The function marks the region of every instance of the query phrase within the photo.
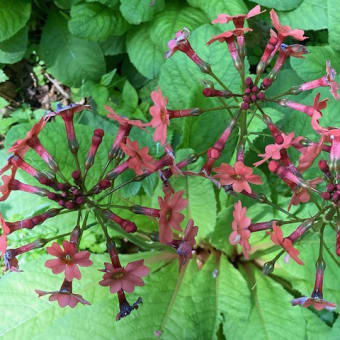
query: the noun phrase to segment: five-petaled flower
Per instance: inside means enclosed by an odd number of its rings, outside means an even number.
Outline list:
[[[319,310],[327,309],[328,311],[332,311],[336,309],[336,304],[322,299],[309,297],[303,296],[305,297],[302,297],[291,300],[291,303],[293,306],[300,305],[306,308],[313,306],[315,310],[321,311]]]
[[[219,178],[222,185],[232,185],[234,192],[242,192],[243,190],[249,193],[252,193],[249,183],[260,185],[262,182],[261,177],[252,173],[252,168],[245,166],[242,161],[237,161],[233,167],[225,163],[223,163],[218,167],[212,170],[218,174],[213,176],[215,178]]]
[[[242,207],[241,201],[238,201],[234,206],[232,228],[233,230],[229,236],[229,242],[233,245],[240,244],[244,255],[248,260],[249,256],[250,247],[249,242],[250,232],[248,228],[250,226],[251,222],[250,218],[246,216],[246,207]]]
[[[139,149],[138,141],[131,141],[128,137],[126,140],[126,144],[121,144],[120,146],[126,155],[130,156],[128,162],[128,166],[135,171],[137,175],[142,175],[145,169],[151,172],[155,171],[154,159],[148,154],[149,148],[145,146]]]
[[[63,245],[64,250],[63,251],[58,243],[54,242],[51,247],[47,247],[47,251],[49,254],[57,257],[57,259],[47,260],[45,266],[51,269],[54,274],[58,274],[65,271],[65,277],[67,281],[72,281],[74,278],[79,279],[81,278],[81,274],[78,266],[88,267],[92,265],[92,261],[89,259],[90,253],[87,251],[83,251],[77,252],[77,248],[76,245],[68,241],[64,240]]]
[[[117,268],[113,264],[109,263],[104,263],[106,269],[102,270],[105,274],[103,276],[103,280],[98,283],[102,286],[110,286],[110,293],[116,293],[121,290],[128,292],[132,292],[136,286],[144,286],[144,281],[140,278],[149,274],[149,267],[144,266],[144,260],[139,260],[129,263],[124,269],[123,267]]]
[[[164,145],[166,141],[167,129],[168,124],[169,126],[169,115],[166,106],[167,102],[167,98],[163,96],[160,88],[157,89],[159,90],[151,92],[151,97],[154,103],[154,104],[149,110],[152,117],[150,124],[154,129],[155,127],[155,132],[153,136],[154,141],[160,141],[160,143]]]
[[[159,231],[159,241],[163,243],[168,244],[173,240],[173,235],[171,229],[171,227],[179,231],[181,231],[180,223],[184,220],[184,215],[180,212],[188,205],[188,201],[182,198],[184,190],[176,192],[173,194],[169,191],[165,192],[165,198],[158,197],[159,204],[160,208]]]
[[[190,259],[192,258],[192,249],[196,243],[195,238],[197,234],[198,230],[198,226],[194,226],[194,220],[190,219],[187,224],[186,228],[185,228],[183,240],[180,244],[177,250],[177,255],[178,253],[179,257],[180,268]]]
[[[273,232],[268,232],[269,236],[270,235],[271,239],[275,244],[280,246],[285,249],[290,256],[291,257],[299,264],[302,265],[304,264],[302,260],[297,256],[299,256],[299,252],[295,247],[294,249],[292,241],[288,238],[283,238],[283,234],[281,228],[276,223],[276,221],[273,221],[273,225],[272,226]]]

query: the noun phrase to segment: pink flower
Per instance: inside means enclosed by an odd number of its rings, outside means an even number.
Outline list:
[[[220,34],[215,36],[207,42],[207,45],[209,45],[214,42],[216,41],[223,42],[230,42],[231,38],[232,40],[234,36],[241,36],[250,31],[252,31],[252,29],[248,28],[236,28],[236,29],[224,32]]]
[[[135,171],[137,175],[142,175],[145,169],[151,172],[155,171],[154,159],[148,154],[149,150],[148,147],[143,147],[139,149],[138,141],[131,141],[127,136],[126,144],[121,144],[120,146],[126,155],[130,156],[128,162],[128,166]]]
[[[105,106],[105,108],[109,113],[108,115],[107,113],[107,118],[115,120],[121,125],[127,125],[127,124],[135,126],[141,128],[143,128],[147,125],[139,120],[131,120],[123,116],[118,115],[110,106]]]
[[[305,203],[309,201],[310,199],[310,195],[309,191],[305,188],[298,186],[294,189],[294,191],[292,197],[289,203],[288,210],[290,210],[291,205],[297,205],[301,203]],[[307,181],[307,182],[311,187],[315,188],[318,183],[322,182],[322,178],[318,177],[317,178]]]
[[[301,154],[299,158],[299,163],[298,168],[297,168],[299,172],[303,172],[309,168],[310,168],[314,161],[319,155],[322,149],[322,143],[321,141],[318,145],[317,143],[304,147],[303,147],[298,150],[302,153]]]
[[[180,244],[177,250],[177,254],[179,255],[179,259],[180,267],[182,267],[188,260],[192,258],[192,249],[196,243],[195,238],[197,234],[198,230],[198,226],[194,226],[194,220],[190,219],[187,224],[186,228],[185,229],[183,240]]]
[[[72,293],[72,282],[65,280],[64,281],[59,291],[54,291],[48,292],[39,290],[35,290],[39,297],[46,295],[52,295],[49,297],[49,301],[57,301],[60,307],[65,308],[63,307],[69,306],[73,309],[78,303],[90,305],[90,303],[84,299],[81,295]]]
[[[258,5],[253,8],[246,14],[242,14],[238,15],[230,16],[227,14],[219,14],[217,18],[210,23],[214,24],[218,23],[222,24],[227,23],[232,20],[236,28],[241,28],[244,26],[244,22],[245,20],[260,14],[264,12],[265,11],[261,11],[261,7]]]
[[[176,192],[173,194],[169,191],[166,192],[164,198],[158,197],[159,204],[160,208],[159,231],[159,241],[162,243],[168,244],[172,242],[173,238],[171,227],[179,231],[182,231],[180,224],[184,220],[184,215],[179,212],[187,207],[188,201],[182,198],[184,190]]]
[[[281,229],[277,224],[276,226],[276,221],[273,221],[273,232],[268,232],[269,236],[270,235],[271,239],[275,244],[280,246],[287,251],[287,252],[298,264],[302,265],[304,264],[298,256],[299,255],[299,251],[295,248],[294,249],[292,241],[288,238],[283,238],[283,234]]]
[[[102,286],[110,286],[110,293],[116,293],[122,289],[127,292],[132,292],[136,286],[143,286],[145,282],[140,278],[149,274],[149,267],[144,266],[144,260],[140,260],[129,263],[126,267],[115,268],[111,263],[104,263],[105,267],[102,271],[106,274],[103,275],[103,280],[98,283]]]
[[[214,173],[215,172],[219,174],[212,176],[215,178],[219,178],[222,185],[232,185],[234,192],[242,192],[243,190],[249,193],[253,192],[252,191],[249,183],[260,185],[262,182],[261,177],[253,174],[252,168],[245,166],[242,161],[237,161],[233,167],[223,162],[218,168],[213,169]]]
[[[336,309],[336,304],[334,303],[329,302],[325,300],[317,298],[308,297],[304,296],[306,297],[302,297],[291,300],[291,303],[293,306],[300,305],[306,308],[310,307],[308,306],[313,306],[314,308],[315,309],[319,311],[325,309],[332,311]]]
[[[49,260],[45,261],[45,266],[51,269],[54,274],[58,274],[65,271],[65,277],[67,281],[72,281],[74,278],[79,279],[81,278],[81,274],[78,266],[88,267],[92,265],[92,261],[89,259],[90,253],[87,251],[83,251],[77,252],[77,248],[75,244],[65,240],[63,242],[63,246],[64,250],[63,251],[57,242],[53,242],[51,247],[46,248],[49,254],[57,257],[57,259]]]
[[[290,134],[286,135],[283,133],[281,134],[283,138],[283,143],[281,144],[270,144],[265,147],[265,154],[261,154],[257,155],[264,158],[263,159],[253,164],[256,167],[262,164],[266,161],[270,159],[270,158],[278,160],[282,157],[280,152],[282,149],[286,149],[290,147],[294,142],[294,132],[290,133]]]
[[[251,223],[250,218],[246,216],[246,207],[242,207],[241,201],[238,201],[234,206],[233,214],[234,218],[232,224],[232,228],[233,230],[229,236],[229,240],[230,244],[235,245],[238,243],[241,245],[245,258],[249,258],[248,254],[250,250],[249,240],[250,234],[249,227]]]
[[[155,132],[153,136],[153,141],[160,141],[160,143],[164,145],[166,141],[167,129],[168,124],[169,126],[169,115],[166,106],[167,102],[167,98],[163,96],[160,88],[157,89],[159,90],[151,92],[151,97],[155,105],[152,106],[149,111],[153,118],[149,124],[154,128],[155,128]]]
[[[335,69],[331,68],[330,60],[326,60],[326,75],[318,79],[307,82],[300,85],[299,90],[304,91],[305,91],[320,87],[330,87],[330,91],[333,96],[337,101],[339,97],[338,92],[339,86],[335,79],[336,77],[336,73]]]
[[[304,31],[299,29],[292,29],[288,26],[284,25],[284,26],[281,25],[277,14],[276,13],[274,9],[273,8],[270,12],[270,16],[274,27],[277,31],[278,35],[278,41],[279,41],[278,45],[280,45],[284,39],[290,36],[297,40],[301,41],[306,39],[308,38],[304,36]]]

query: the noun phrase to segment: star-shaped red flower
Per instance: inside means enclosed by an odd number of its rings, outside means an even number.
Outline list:
[[[212,170],[218,174],[213,176],[215,178],[219,178],[222,185],[232,185],[234,192],[242,192],[243,190],[249,193],[252,193],[249,183],[256,184],[258,185],[262,183],[261,177],[253,174],[252,168],[245,166],[242,161],[237,161],[233,167],[223,162],[218,168]]]
[[[63,246],[64,250],[62,250],[60,246],[57,242],[53,242],[52,246],[47,248],[47,251],[49,254],[57,257],[57,259],[48,260],[45,262],[45,266],[51,269],[54,274],[58,274],[65,271],[65,277],[67,281],[72,281],[74,278],[79,279],[81,278],[81,274],[78,266],[88,267],[92,265],[92,261],[89,259],[90,253],[87,251],[83,251],[77,252],[77,248],[75,244],[65,240],[63,242]]]
[[[106,274],[103,275],[103,280],[98,283],[102,286],[110,286],[110,293],[116,293],[122,289],[127,292],[132,292],[136,286],[143,286],[145,282],[140,278],[149,274],[149,267],[144,266],[144,260],[140,260],[129,263],[126,267],[115,268],[112,263],[104,263],[105,267],[102,271]]]

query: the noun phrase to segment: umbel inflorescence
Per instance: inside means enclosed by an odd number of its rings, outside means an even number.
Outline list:
[[[136,214],[142,214],[158,220],[157,240],[150,243],[155,245],[161,243],[170,251],[176,251],[179,260],[180,270],[184,269],[196,246],[195,238],[198,230],[192,219],[188,219],[184,232],[181,225],[184,219],[183,211],[188,205],[184,190],[174,191],[171,184],[171,176],[199,176],[214,184],[216,189],[238,198],[234,206],[233,221],[224,221],[232,226],[232,232],[225,235],[226,241],[241,247],[244,261],[252,260],[252,248],[249,240],[253,232],[265,231],[281,250],[275,258],[263,266],[264,274],[273,272],[275,263],[285,252],[300,265],[304,265],[303,258],[294,244],[308,233],[318,233],[320,237],[320,247],[316,262],[315,286],[310,298],[302,297],[292,301],[293,305],[313,306],[319,310],[325,308],[332,310],[337,306],[324,300],[322,289],[326,265],[323,255],[323,236],[325,228],[332,228],[335,232],[336,255],[340,256],[340,218],[339,214],[340,196],[340,130],[335,127],[323,127],[321,122],[323,109],[327,106],[327,99],[320,100],[320,94],[315,95],[314,103],[307,105],[291,100],[291,96],[320,87],[328,87],[333,97],[338,100],[338,85],[335,80],[336,72],[327,60],[325,75],[319,79],[297,85],[277,96],[270,97],[268,92],[288,58],[303,58],[309,51],[301,44],[288,45],[283,42],[289,37],[298,41],[307,39],[302,30],[282,26],[274,10],[270,11],[273,28],[254,75],[248,73],[245,65],[246,49],[246,35],[251,29],[244,26],[246,20],[262,13],[260,6],[256,6],[248,14],[232,16],[222,13],[211,23],[223,25],[232,21],[235,28],[211,38],[206,45],[225,43],[241,81],[240,93],[235,93],[224,84],[212,70],[211,66],[196,53],[189,42],[189,31],[184,28],[168,43],[167,59],[178,51],[186,54],[200,69],[204,74],[211,77],[216,83],[205,81],[202,96],[218,98],[222,106],[209,108],[169,109],[160,88],[150,93],[154,105],[150,108],[151,122],[132,120],[121,116],[108,107],[108,117],[118,123],[118,131],[110,149],[104,169],[96,178],[96,184],[90,188],[86,180],[88,172],[93,165],[104,134],[102,129],[94,129],[92,141],[84,164],[80,164],[78,156],[79,147],[73,122],[74,115],[81,110],[88,109],[88,105],[73,105],[48,113],[37,122],[23,139],[16,142],[9,150],[12,154],[7,163],[1,170],[3,184],[0,189],[2,194],[1,201],[5,201],[13,190],[19,190],[42,196],[54,202],[55,207],[29,219],[8,222],[1,215],[2,233],[0,240],[0,250],[4,258],[6,270],[19,271],[17,255],[45,246],[54,240],[45,250],[53,257],[44,264],[55,274],[63,273],[64,278],[59,290],[46,292],[36,290],[38,296],[49,295],[51,301],[57,300],[61,307],[74,307],[77,303],[90,304],[83,297],[72,292],[73,279],[81,279],[80,267],[91,266],[90,252],[78,249],[85,229],[92,228],[101,228],[106,240],[110,262],[104,263],[103,278],[99,283],[118,296],[120,308],[117,319],[127,315],[143,301],[140,297],[132,304],[128,303],[124,292],[132,292],[136,286],[144,286],[143,278],[150,272],[142,260],[132,262],[123,267],[120,262],[117,248],[108,231],[108,224],[123,235],[136,232],[138,225],[115,214],[115,208],[127,209]],[[204,153],[196,154],[176,162],[172,146],[167,143],[167,132],[171,119],[202,115],[209,111],[224,111],[231,118],[224,131]],[[159,208],[116,205],[110,203],[102,204],[105,200],[131,181],[141,181],[156,172],[163,185],[164,197],[158,197]],[[79,215],[68,233],[48,239],[40,239],[15,249],[8,249],[7,240],[11,233],[24,228],[31,229],[47,220],[68,211],[76,211]],[[70,174],[62,173],[58,164],[40,142],[39,135],[52,118],[63,119],[69,148],[74,160],[74,171]],[[309,117],[311,126],[315,133],[315,142],[302,136],[294,136],[294,132],[279,130],[264,107],[266,103],[273,103],[279,107],[287,107]],[[265,195],[254,190],[251,185],[263,185],[263,178],[253,173],[253,168],[267,163],[269,172],[278,177],[292,192],[288,207],[278,206]],[[248,124],[254,119],[268,128],[273,140],[258,155],[259,160],[250,165],[245,156],[251,145],[248,137],[252,132]],[[242,196],[254,200],[254,204],[266,204],[283,214],[286,218],[253,223],[247,215],[247,209],[242,204]],[[153,139],[163,147],[164,155],[157,161],[151,156],[147,147],[139,145],[141,141],[129,139],[131,129],[154,130]],[[30,149],[34,150],[51,169],[48,175],[25,161],[25,154]],[[233,163],[229,164],[220,159],[232,133],[239,135]],[[290,208],[307,202],[316,206],[317,212],[313,215],[300,216],[289,212]],[[304,172],[314,164],[319,156],[323,158],[318,163],[320,172],[317,178],[305,178]],[[119,185],[115,185],[115,179],[130,168],[136,173],[133,179]],[[20,182],[16,177],[17,171],[23,171],[36,179],[36,186]],[[199,172],[189,171],[185,168],[201,156],[205,157],[204,164]],[[289,236],[283,237],[284,226],[295,222],[299,226]],[[297,163],[291,155],[293,148],[301,154]],[[97,223],[88,224],[90,213]],[[64,238],[61,245],[55,240]]]

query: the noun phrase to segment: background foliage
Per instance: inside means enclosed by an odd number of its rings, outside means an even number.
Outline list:
[[[272,90],[272,96],[290,87],[324,75],[325,59],[330,59],[334,68],[340,73],[340,32],[339,25],[340,1],[290,0],[285,1],[263,0],[189,0],[185,1],[145,0],[56,0],[52,1],[0,0],[0,105],[1,113],[0,130],[4,146],[0,158],[3,165],[7,157],[5,150],[18,138],[24,135],[29,128],[50,106],[54,109],[56,102],[83,101],[85,97],[93,106],[93,111],[77,116],[77,133],[81,148],[80,155],[86,155],[93,128],[100,127],[105,130],[104,144],[98,151],[96,165],[91,171],[98,172],[103,165],[117,128],[105,118],[104,104],[108,104],[120,113],[135,119],[150,120],[148,109],[150,105],[149,93],[159,85],[169,102],[169,109],[216,106],[214,100],[208,100],[201,95],[201,80],[206,78],[185,55],[178,53],[168,60],[164,59],[167,43],[183,26],[193,31],[189,41],[201,57],[212,65],[214,72],[232,89],[238,89],[237,74],[224,44],[204,45],[210,38],[221,31],[223,25],[209,25],[219,13],[237,14],[244,13],[257,4],[276,9],[282,22],[306,31],[309,54],[305,60],[293,59],[285,67]],[[101,275],[98,270],[107,259],[104,237],[94,229],[88,231],[80,247],[93,251],[93,266],[83,270],[83,278],[75,290],[92,302],[92,306],[60,309],[56,304],[36,297],[33,289],[51,290],[59,281],[43,265],[47,255],[40,251],[21,257],[22,273],[8,273],[0,279],[0,334],[3,339],[110,339],[114,338],[151,339],[157,334],[163,339],[304,339],[340,339],[340,323],[337,312],[318,312],[290,306],[289,301],[295,296],[307,295],[312,291],[317,242],[312,235],[299,246],[306,266],[300,267],[280,260],[273,276],[266,277],[261,274],[260,266],[277,253],[265,254],[270,244],[268,236],[252,236],[251,243],[258,252],[255,261],[237,263],[233,249],[228,242],[235,199],[223,193],[217,193],[211,183],[199,178],[175,178],[174,189],[185,189],[190,202],[185,215],[191,216],[199,227],[200,248],[183,275],[179,277],[177,260],[159,252],[137,252],[132,244],[114,234],[124,254],[125,262],[144,257],[152,272],[145,280],[145,286],[137,288],[132,297],[143,296],[143,307],[116,324],[114,317],[117,311],[108,290],[98,285]],[[191,117],[172,123],[169,135],[178,157],[194,152],[206,150],[223,130],[229,120],[223,112],[207,113],[199,117]],[[49,204],[44,199],[14,192],[0,208],[7,220],[16,220],[34,215]],[[116,200],[156,207],[161,188],[155,175],[142,182],[132,183],[123,190]],[[253,72],[268,38],[270,23],[266,13],[250,22],[254,31],[247,36],[249,71]],[[313,138],[313,134],[304,115],[268,105],[266,111],[285,133],[291,132]],[[53,122],[46,127],[42,141],[68,174],[73,170],[66,143],[60,145],[64,131],[61,123]],[[70,213],[48,221],[28,233],[23,232],[10,238],[12,244],[22,244],[23,238],[49,237],[70,229],[74,220]],[[327,264],[325,294],[329,300],[340,303],[338,265],[327,252]],[[285,201],[279,203],[288,204],[289,194],[264,168],[258,171],[266,181],[260,190],[270,194],[274,202],[278,192],[283,193]],[[252,223],[282,217],[279,212],[245,201]],[[118,211],[121,215],[132,219],[143,232],[157,231],[157,223],[149,218]],[[331,100],[323,118],[324,125],[340,126],[338,104]],[[151,134],[133,131],[142,145],[149,146],[154,157],[161,154],[160,146],[153,143]],[[221,156],[224,162],[232,160],[235,137]],[[253,145],[262,151],[268,140],[264,136],[253,138]],[[301,101],[311,105],[315,92],[299,95]],[[250,164],[257,159],[255,151],[249,151],[246,157]],[[325,241],[333,253],[333,234]],[[252,127],[260,132],[266,131],[264,125]],[[29,154],[33,162],[39,162],[39,158]],[[190,166],[197,169],[203,160]]]

